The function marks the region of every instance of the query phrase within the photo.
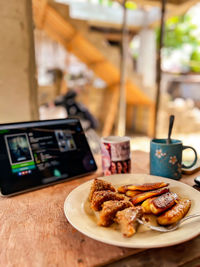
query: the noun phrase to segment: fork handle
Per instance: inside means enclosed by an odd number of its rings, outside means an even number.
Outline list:
[[[200,214],[193,214],[191,215],[190,215],[182,219],[180,222],[181,223],[189,219],[196,217],[200,217]]]

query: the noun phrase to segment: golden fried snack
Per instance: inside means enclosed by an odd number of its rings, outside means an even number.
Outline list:
[[[127,187],[130,185],[124,185],[119,187],[118,187],[117,191],[120,193],[125,193],[129,190],[128,189]]]
[[[116,191],[114,187],[113,188],[112,184],[106,181],[99,179],[96,178],[96,180],[95,178],[90,189],[89,197],[89,201],[93,200],[92,199],[93,193],[96,191],[109,190],[114,192]]]
[[[144,201],[141,205],[142,209],[143,207],[143,211],[146,215],[147,214],[153,213],[152,212],[150,208],[150,203],[157,197],[152,197],[154,198],[149,198]]]
[[[143,211],[141,207],[140,206],[136,207],[133,207],[127,208],[121,211],[116,212],[116,216],[115,221],[120,225],[120,229],[124,236],[129,237],[130,237],[136,233],[137,227],[138,225],[137,218],[141,218],[143,214]]]
[[[191,206],[191,200],[185,199],[180,199],[178,203],[172,207],[172,208],[161,215],[157,218],[157,220],[158,224],[163,225],[169,225],[177,222],[183,218],[187,213]]]
[[[127,199],[127,197],[118,193],[107,190],[108,191],[95,191],[93,194],[91,202],[91,209],[93,209],[95,211],[100,211],[102,207],[102,205],[105,201],[112,200],[123,200]]]
[[[118,191],[118,192],[122,193],[126,193],[128,190],[133,191],[148,191],[157,189],[168,186],[169,185],[168,183],[160,182],[158,183],[147,183],[140,185],[136,185],[132,184],[121,186],[117,189]]]
[[[157,189],[165,187],[169,185],[168,183],[160,182],[158,183],[146,183],[142,185],[129,185],[127,186],[127,190],[133,190],[148,191]]]
[[[100,211],[100,215],[98,225],[105,226],[110,226],[113,222],[114,219],[117,212],[126,208],[133,206],[131,202],[129,201],[124,200],[120,201],[115,200],[112,200],[104,202],[102,206],[102,210]]]
[[[163,188],[155,190],[142,193],[135,196],[131,199],[131,201],[133,204],[134,205],[138,204],[138,203],[142,202],[147,199],[156,196],[169,192],[169,188]]]
[[[178,195],[175,193],[170,192],[163,194],[156,198],[152,200],[150,204],[149,204],[151,212],[156,215],[157,215],[167,210],[173,206],[173,205],[177,203],[178,199]]]
[[[126,191],[125,195],[129,197],[132,197],[141,193],[143,192],[141,191],[136,190],[134,191],[129,190],[127,191]]]

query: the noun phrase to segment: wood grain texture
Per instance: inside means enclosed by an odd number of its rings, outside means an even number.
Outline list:
[[[89,238],[80,233],[71,226],[65,217],[63,209],[64,201],[69,193],[76,187],[82,183],[95,177],[101,175],[101,167],[97,173],[86,177],[66,182],[35,191],[9,198],[0,198],[0,266],[35,266],[39,267],[52,266],[101,266],[124,258],[142,251],[141,249],[127,249],[104,244]],[[149,166],[148,153],[138,151],[133,153],[132,170],[133,173],[148,173]],[[184,181],[191,185],[190,178],[185,176]],[[196,244],[193,240],[190,245],[193,246],[193,242]]]
[[[200,253],[199,249],[200,243],[200,236],[192,240],[179,245],[174,246],[166,248],[160,248],[148,250],[133,256],[128,257],[119,261],[107,265],[107,267],[120,267],[122,266],[147,267],[151,266],[156,267],[164,266],[165,267],[196,267],[200,266]]]

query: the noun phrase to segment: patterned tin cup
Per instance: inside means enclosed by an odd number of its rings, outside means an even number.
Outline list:
[[[130,147],[130,139],[129,137],[109,136],[110,137],[102,138],[101,141],[101,145],[102,165],[104,175],[118,174],[125,173],[130,173],[131,169]]]
[[[183,146],[182,142],[179,140],[172,139],[170,144],[167,144],[167,139],[153,139],[150,144],[150,174],[153,175],[166,177],[178,180],[181,178],[182,168],[186,168],[188,169],[192,167],[196,164],[197,160],[197,153],[195,149],[193,147],[189,146]],[[191,165],[187,166],[185,166],[182,162],[182,151],[186,149],[190,149],[194,150],[195,158]]]

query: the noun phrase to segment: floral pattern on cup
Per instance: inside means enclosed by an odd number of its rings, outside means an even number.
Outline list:
[[[170,164],[175,165],[177,161],[177,157],[175,156],[170,156],[169,163],[172,163]]]
[[[164,153],[163,154],[162,149],[157,149],[155,155],[156,157],[160,159],[161,158],[166,156],[166,153]]]

